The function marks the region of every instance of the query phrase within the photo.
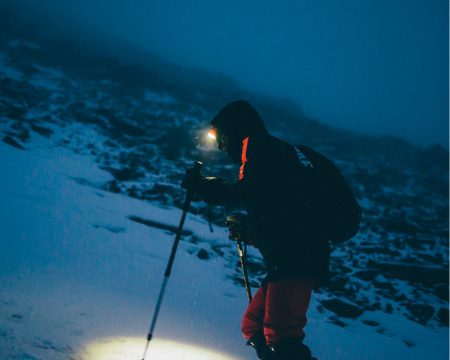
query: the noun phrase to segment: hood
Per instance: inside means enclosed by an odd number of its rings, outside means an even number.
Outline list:
[[[238,100],[227,105],[215,116],[211,122],[212,126],[220,129],[227,136],[241,142],[246,138],[252,135],[263,133],[267,134],[268,132],[261,117],[255,109],[245,100]]]
[[[228,137],[228,143],[227,154],[232,158],[233,162],[237,163],[241,162],[241,157],[243,142],[243,140],[250,136],[263,133],[264,134],[269,134],[262,119],[256,110],[245,100],[238,100],[227,105],[222,109],[218,113],[211,122],[211,125],[216,128],[222,133]]]

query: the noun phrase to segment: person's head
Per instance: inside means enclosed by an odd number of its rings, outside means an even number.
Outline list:
[[[211,122],[212,129],[210,133],[214,135],[219,149],[226,152],[232,158],[233,162],[239,163],[241,159],[243,140],[252,135],[260,133],[268,133],[260,116],[254,108],[246,100],[238,100],[227,105],[222,109],[218,113]]]

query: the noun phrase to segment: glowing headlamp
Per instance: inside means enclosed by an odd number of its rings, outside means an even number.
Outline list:
[[[222,151],[227,151],[227,137],[218,129],[213,126],[209,132],[207,136],[215,140],[219,149]]]
[[[209,132],[208,135],[210,138],[215,139],[216,139],[216,131],[213,127]]]

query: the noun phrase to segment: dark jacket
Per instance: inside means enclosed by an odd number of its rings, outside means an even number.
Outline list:
[[[236,160],[236,153],[240,154],[241,167],[238,182],[230,182],[220,178],[206,178],[200,195],[205,202],[214,205],[229,205],[246,208],[255,236],[256,245],[263,257],[268,269],[267,282],[283,278],[307,275],[317,276],[324,282],[328,277],[330,250],[328,241],[319,231],[320,225],[316,216],[310,211],[309,204],[314,188],[314,174],[312,166],[294,146],[269,134],[257,112],[247,102],[235,102],[233,109],[224,108],[214,119],[211,124],[222,129],[232,141],[228,151]]]

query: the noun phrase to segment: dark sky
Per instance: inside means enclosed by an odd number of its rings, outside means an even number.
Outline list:
[[[307,116],[333,126],[352,129],[358,132],[378,135],[387,134],[403,137],[417,144],[428,146],[436,142],[448,148],[449,122],[449,7],[448,0],[282,0],[225,0],[14,0],[26,7],[32,7],[36,10],[52,11],[54,15],[67,16],[86,26],[106,30],[113,36],[120,36],[171,61],[231,76],[245,88],[265,94],[291,98],[301,106]]]

